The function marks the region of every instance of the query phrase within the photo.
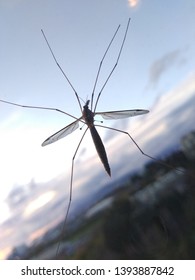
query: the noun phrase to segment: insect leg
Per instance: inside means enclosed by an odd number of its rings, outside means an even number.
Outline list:
[[[64,71],[57,60],[51,47],[43,30],[41,29],[42,34],[50,51],[55,62],[58,67],[65,78],[70,86],[74,92],[80,107],[82,113],[82,108],[80,100],[76,90],[75,89],[69,79]]]
[[[175,170],[182,173],[184,173],[186,172],[182,170],[172,166],[159,159],[157,159],[154,157],[150,156],[150,155],[145,153],[136,142],[132,137],[127,131],[124,131],[119,129],[113,128],[106,126],[101,125],[97,125],[95,126],[101,127],[115,131],[122,133],[127,135],[136,146],[143,155],[162,165]]]
[[[94,95],[96,87],[100,72],[102,65],[108,51],[109,50],[112,43],[113,42],[116,35],[120,27],[120,25],[119,25],[114,34],[104,54],[100,62],[98,70],[95,81],[92,93],[91,102],[91,111],[93,107],[93,105]]]
[[[108,81],[116,68],[118,64],[118,62],[120,58],[122,51],[126,38],[130,22],[130,18],[129,18],[126,29],[124,37],[120,48],[118,56],[116,62],[107,78],[100,91],[97,98],[94,108],[94,112],[96,111],[97,105],[101,94]]]
[[[56,111],[62,113],[71,117],[77,120],[78,120],[78,118],[62,110],[56,108],[48,107],[32,106],[28,105],[24,105],[20,104],[7,101],[3,100],[0,99],[0,103],[1,102],[12,105],[24,108],[33,109],[40,109],[45,110]],[[81,122],[85,122],[81,119],[80,120]]]
[[[59,252],[60,248],[60,244],[63,238],[64,233],[66,224],[67,221],[70,208],[72,199],[72,190],[73,182],[74,166],[74,161],[79,148],[86,133],[88,129],[88,127],[87,127],[82,136],[79,142],[72,159],[71,173],[70,182],[69,199],[68,205],[65,217],[62,228],[61,233],[61,234],[58,245],[57,244],[56,257],[57,259]]]

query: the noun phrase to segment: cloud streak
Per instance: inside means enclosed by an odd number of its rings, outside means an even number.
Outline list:
[[[154,61],[149,70],[149,76],[148,81],[147,88],[155,88],[158,84],[160,80],[167,71],[174,67],[178,65],[181,65],[185,60],[182,56],[182,51],[180,50],[175,50],[165,54],[160,58],[155,61]]]

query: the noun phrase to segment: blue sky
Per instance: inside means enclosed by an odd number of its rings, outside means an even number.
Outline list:
[[[102,94],[97,110],[102,111],[130,109],[150,109],[150,114],[132,119],[128,121],[109,122],[103,124],[123,129],[127,129],[138,142],[148,153],[152,152],[154,156],[159,154],[160,150],[165,149],[166,122],[157,122],[167,117],[167,112],[176,111],[176,105],[180,106],[185,103],[182,98],[192,98],[191,93],[194,87],[195,63],[195,4],[193,0],[183,1],[129,1],[125,0],[71,1],[58,1],[0,0],[0,33],[1,39],[0,64],[0,99],[27,105],[42,106],[58,108],[76,116],[80,118],[81,113],[73,92],[55,64],[44,40],[40,30],[44,30],[56,56],[60,64],[68,76],[79,95],[84,101],[90,98],[100,60],[118,25],[122,25],[104,63],[97,89],[103,84],[114,64],[123,38],[128,18],[131,17],[131,22],[124,48],[117,68]],[[66,138],[48,147],[41,147],[41,143],[49,136],[74,120],[64,115],[50,111],[20,108],[0,103],[0,168],[2,173],[0,180],[0,205],[3,210],[0,219],[2,223],[12,216],[13,212],[6,200],[12,190],[22,187],[29,194],[29,187],[32,182],[44,184],[55,178],[63,177],[67,189],[70,172],[71,160],[81,135],[81,130],[76,131]],[[89,135],[84,140],[75,165],[75,180],[73,188],[77,189],[98,172],[105,183],[109,180],[100,163]],[[113,169],[113,180],[126,170],[127,164],[132,164],[126,157],[127,151],[126,142],[123,142],[124,135],[113,134],[101,129],[101,135],[108,150],[110,164]],[[33,209],[32,203],[30,211],[26,203],[22,213],[30,213],[52,201],[55,195],[55,190],[49,190],[41,202],[35,200]],[[178,119],[170,114],[171,125],[176,128]],[[132,144],[130,151],[134,156],[139,152]],[[123,172],[117,167],[125,163]],[[154,145],[152,139],[158,139],[158,145]],[[187,131],[191,125],[191,121],[185,126]],[[143,157],[134,161],[141,164]],[[174,135],[179,136],[175,131]],[[88,171],[90,166],[90,176]]]

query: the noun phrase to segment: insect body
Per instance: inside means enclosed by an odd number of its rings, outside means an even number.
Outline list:
[[[105,169],[109,176],[111,176],[111,172],[106,153],[105,148],[99,135],[94,125],[94,115],[93,113],[88,107],[90,101],[88,100],[84,106],[83,113],[83,117],[89,129],[98,154],[103,164]]]
[[[83,106],[82,117],[81,117],[75,121],[59,131],[47,138],[42,144],[42,146],[45,146],[54,142],[66,136],[71,133],[79,127],[79,121],[82,121],[82,118],[87,127],[85,131],[81,140],[82,140],[84,136],[88,129],[89,129],[97,152],[103,164],[105,169],[109,176],[111,176],[111,172],[107,157],[106,151],[102,141],[95,127],[94,122],[94,116],[96,115],[100,115],[105,119],[118,119],[130,117],[139,115],[144,114],[150,112],[147,110],[136,109],[134,110],[110,111],[108,112],[95,112],[95,113],[90,110],[89,107],[90,100],[87,100],[86,104]],[[78,144],[77,151],[81,142],[80,140],[79,146]]]

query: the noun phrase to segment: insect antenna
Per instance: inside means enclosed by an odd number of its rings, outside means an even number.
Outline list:
[[[82,108],[80,100],[76,90],[73,86],[66,74],[60,65],[56,58],[52,49],[46,36],[43,30],[41,29],[42,34],[46,42],[49,49],[56,64],[67,81],[70,86],[74,92],[78,102],[81,112],[82,112]]]

